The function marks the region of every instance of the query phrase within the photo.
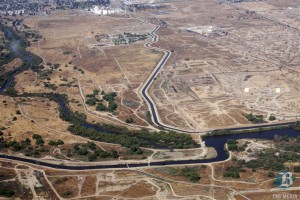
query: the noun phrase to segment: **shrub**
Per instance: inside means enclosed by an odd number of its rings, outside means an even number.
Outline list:
[[[15,193],[15,191],[8,189],[0,189],[0,196],[9,197],[13,196]]]
[[[198,182],[200,179],[200,177],[196,169],[188,167],[184,167],[186,168],[182,168],[180,171],[180,175],[186,177],[192,182]]]
[[[97,111],[107,111],[107,107],[102,103],[98,103],[97,107],[96,108]]]
[[[276,117],[275,116],[271,116],[270,115],[269,120],[272,121],[276,120]]]
[[[237,151],[238,150],[237,141],[235,140],[230,140],[227,142],[228,150],[231,151]]]

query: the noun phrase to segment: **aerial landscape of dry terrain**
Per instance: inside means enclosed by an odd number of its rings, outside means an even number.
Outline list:
[[[0,199],[88,199],[198,200],[300,199],[300,0],[83,0],[0,0]]]

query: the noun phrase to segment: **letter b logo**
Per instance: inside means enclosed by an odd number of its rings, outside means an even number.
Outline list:
[[[282,188],[286,188],[290,187],[293,183],[293,177],[291,172],[281,172],[277,175],[276,180],[275,182],[277,186]]]

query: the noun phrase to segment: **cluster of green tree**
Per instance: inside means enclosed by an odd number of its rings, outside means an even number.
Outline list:
[[[127,37],[128,41],[129,44],[134,42],[144,40],[148,38],[149,38],[149,34],[137,34],[124,32],[124,35]]]
[[[13,81],[10,85],[10,86],[5,89],[4,94],[9,95],[13,95],[17,94],[17,92],[15,88],[15,84],[17,84]]]
[[[300,122],[298,121],[294,124],[293,124],[289,126],[295,130],[299,130],[300,132]]]
[[[53,146],[63,145],[65,143],[63,141],[59,139],[60,140],[54,141],[52,140],[48,142],[48,145]]]
[[[49,82],[44,82],[43,85],[44,83],[44,87],[48,88],[55,91],[57,88],[58,87],[54,84]]]
[[[31,140],[28,138],[19,142],[15,141],[16,140],[10,141],[5,141],[3,137],[0,138],[0,150],[2,149],[6,149],[8,148],[15,152],[19,152],[19,151],[23,152],[26,156],[31,156],[35,157],[39,155],[41,151],[42,152],[46,152],[49,150],[43,147],[44,143],[44,142],[41,136],[37,134],[33,134],[33,137],[32,137],[35,141],[35,145],[37,146],[32,146],[31,144]]]
[[[5,49],[9,51],[11,53],[7,54],[0,54],[0,65],[2,65],[10,62],[17,57],[22,59],[23,63],[20,67],[14,70],[1,75],[0,78],[0,87],[3,87],[10,77],[31,68],[34,72],[38,72],[36,71],[39,70],[40,63],[42,63],[42,59],[38,56],[31,53],[25,49],[29,46],[29,42],[27,41],[25,36],[22,37],[17,34],[12,28],[8,27],[3,24],[0,24],[0,30],[5,33],[4,34],[5,38],[9,41],[6,44]],[[11,49],[10,46],[12,41],[16,42],[18,45],[18,50]]]
[[[27,31],[26,33],[25,31],[25,36],[26,38],[30,38],[33,39],[31,38],[38,39],[42,39],[42,36],[40,35],[36,32],[31,31]],[[19,23],[21,23],[20,21]]]
[[[98,104],[96,109],[101,111],[105,111],[112,112],[116,110],[117,106],[117,104],[115,102],[115,97],[118,95],[114,92],[110,92],[112,93],[105,94],[104,92],[103,99],[108,102],[108,106],[107,107],[102,104],[103,103]]]
[[[291,145],[285,146],[285,150],[288,151],[296,152],[300,153],[300,144],[296,144],[298,145]]]
[[[85,96],[89,99],[86,101],[86,105],[87,104],[91,106],[95,106],[97,102],[101,102],[101,100],[100,100],[96,97],[99,93],[100,91],[96,89],[94,91],[93,89],[93,94],[89,94]]]
[[[64,55],[68,55],[74,53],[71,51],[67,51],[63,52]]]
[[[99,90],[95,90],[94,89],[93,94],[89,94],[87,95],[88,101],[87,99],[86,104],[90,105],[91,106],[95,106],[96,104],[96,110],[99,111],[107,111],[112,112],[117,108],[117,104],[115,102],[115,97],[118,95],[114,92],[107,94],[103,91],[101,93],[103,99],[102,101],[100,100],[95,96],[98,95],[100,91]],[[107,101],[108,102],[108,106],[105,106],[103,103],[103,101],[104,100]]]
[[[299,173],[300,171],[300,166],[296,166],[292,169],[294,169],[294,172]]]
[[[0,54],[0,66],[2,66],[9,63],[14,59],[16,58],[14,54],[9,52],[6,53],[2,52]]]
[[[205,135],[203,136],[204,138],[207,137],[219,135],[230,135],[244,133],[259,133],[265,130],[278,130],[283,129],[292,128],[296,130],[300,130],[300,122],[297,122],[292,124],[286,125],[281,125],[275,126],[263,127],[251,129],[233,130],[225,130],[227,129],[220,130],[216,130],[209,132]]]
[[[215,130],[210,132],[209,132],[205,135],[203,136],[204,138],[207,137],[221,135],[226,135],[237,134],[233,131],[227,130]]]
[[[113,158],[118,158],[119,156],[118,152],[114,150],[113,150],[110,152],[105,151],[100,148],[93,142],[88,142],[84,144],[80,144],[78,143],[73,146],[73,150],[72,153],[68,153],[68,156],[76,155],[80,156],[84,156],[88,158],[88,161],[94,161],[98,159]]]
[[[124,121],[127,123],[134,123],[134,122],[133,118],[128,118]]]
[[[149,124],[153,124],[152,119],[151,112],[149,111],[145,111],[145,113],[146,119]]]
[[[84,126],[78,122],[71,125],[68,129],[69,131],[77,135],[88,138],[93,140],[106,142],[111,143],[116,143],[120,144],[125,147],[129,148],[135,145],[136,146],[149,147],[156,148],[157,146],[162,147],[173,149],[193,148],[198,146],[196,142],[192,139],[190,135],[180,133],[172,132],[167,133],[163,131],[157,132],[151,132],[145,129],[137,131],[127,129],[126,127],[120,127],[112,125],[105,124],[101,125],[97,125],[100,129],[109,131],[112,133],[107,133],[100,131],[98,131],[93,128]]]
[[[245,146],[246,148],[247,144],[242,145],[244,146],[239,146],[237,141],[232,139],[230,140],[228,140],[227,145],[229,151],[245,151]]]
[[[126,154],[129,155],[139,154],[143,154],[143,150],[139,147],[135,145],[131,146],[127,151]]]
[[[288,152],[281,152],[278,154],[276,154],[278,150],[274,149],[267,149],[259,153],[257,160],[252,160],[246,163],[247,162],[242,163],[245,167],[255,169],[261,168],[265,170],[268,170],[276,172],[282,170],[286,169],[286,167],[283,163],[290,162],[295,162],[299,161],[300,157],[300,155],[296,153]]]
[[[59,86],[64,87],[71,87],[73,85],[70,83],[62,83],[60,84],[59,85]]]
[[[238,149],[237,141],[232,139],[233,140],[229,140],[227,143],[227,146],[229,151],[237,151]]]
[[[183,167],[185,168],[181,168],[179,174],[181,176],[187,177],[189,181],[194,182],[200,182],[198,181],[202,178],[199,175],[198,171],[194,168],[190,167]]]
[[[263,115],[254,115],[251,113],[247,115],[246,114],[246,118],[250,121],[255,124],[262,123],[264,123],[265,122],[263,118]]]
[[[42,138],[42,136],[38,134],[33,134],[32,138],[35,140],[36,145],[41,146],[43,146],[45,142],[44,141]]]
[[[244,170],[241,166],[228,166],[223,173],[223,177],[236,178],[240,178],[240,172],[245,172],[245,168]]]
[[[275,135],[274,137],[274,141],[277,149],[288,151],[300,153],[300,136],[296,137],[297,138],[291,137],[290,137],[287,135],[283,136]]]
[[[64,190],[63,196],[69,196],[73,194],[73,192],[68,190],[66,190],[65,192]]]
[[[276,120],[276,117],[272,115],[270,117],[269,115],[269,120],[272,121]]]
[[[0,189],[0,196],[3,196],[9,198],[7,197],[12,197],[15,193],[15,191],[14,190],[6,189]]]

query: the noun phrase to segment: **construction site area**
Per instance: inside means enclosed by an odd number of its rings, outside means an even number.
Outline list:
[[[299,60],[299,45],[298,41],[300,22],[296,20],[298,7],[291,1],[286,2],[291,7],[283,6],[279,1],[259,2],[248,2],[232,4],[220,3],[212,1],[202,1],[192,6],[184,6],[179,2],[171,4],[177,8],[182,8],[165,15],[160,15],[160,19],[167,20],[168,26],[159,30],[160,40],[156,46],[173,51],[172,56],[151,87],[151,95],[157,105],[161,120],[165,123],[177,127],[183,127],[190,130],[206,130],[232,127],[247,126],[252,124],[245,116],[250,113],[263,116],[266,123],[271,115],[276,117],[275,122],[286,121],[295,121],[299,119],[300,106],[299,101]],[[182,24],[188,22],[190,27],[183,28]]]

